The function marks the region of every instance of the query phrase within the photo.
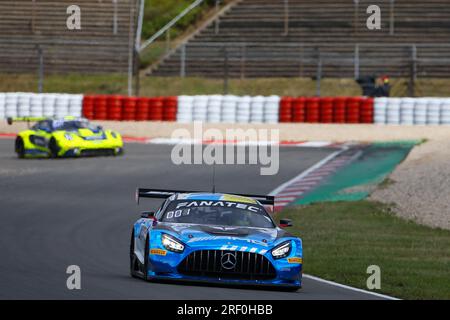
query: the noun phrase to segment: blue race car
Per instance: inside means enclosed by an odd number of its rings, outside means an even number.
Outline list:
[[[301,239],[291,235],[282,228],[292,226],[291,220],[280,220],[279,228],[263,206],[274,205],[274,197],[268,196],[243,195],[148,189],[139,188],[136,193],[137,203],[142,198],[166,199],[156,212],[143,212],[140,219],[135,223],[132,231],[130,249],[130,268],[131,276],[149,280],[180,280],[242,285],[259,285],[295,291],[301,288],[303,255]]]

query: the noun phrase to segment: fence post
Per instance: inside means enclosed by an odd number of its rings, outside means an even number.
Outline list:
[[[394,35],[395,29],[395,4],[394,6],[395,0],[390,0],[390,35]]]
[[[286,37],[289,33],[289,0],[284,0],[284,34]]]
[[[317,72],[316,78],[317,84],[316,90],[316,94],[319,98],[321,95],[321,88],[322,70],[322,58],[319,51],[318,59]]]
[[[228,80],[229,76],[229,62],[228,51],[226,47],[223,48],[224,54],[224,67],[223,65],[224,71],[224,81],[223,94],[226,95],[228,94],[229,88]]]
[[[300,49],[299,60],[299,77],[301,78],[303,77],[304,67],[303,62],[304,64],[304,48],[303,44],[300,44],[299,49]]]
[[[245,71],[246,57],[246,53],[247,49],[246,44],[242,44],[241,49],[241,65],[240,76],[241,80],[245,78]]]
[[[411,56],[410,71],[410,75],[408,85],[408,94],[411,98],[415,96],[415,84],[417,77],[417,48],[415,44],[411,46]]]
[[[359,44],[355,44],[354,59],[354,75],[355,79],[357,79],[359,78],[360,70],[360,61],[359,48]]]
[[[186,59],[186,44],[184,44],[181,46],[180,61],[180,77],[184,78],[186,75],[186,65],[185,67]]]
[[[38,68],[38,93],[42,93],[43,91],[44,71],[44,58],[43,51],[40,45],[37,46],[38,60],[39,65]]]
[[[118,31],[118,13],[117,0],[113,0],[113,34],[116,35],[117,35]]]

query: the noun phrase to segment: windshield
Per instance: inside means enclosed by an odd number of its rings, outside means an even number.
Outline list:
[[[164,222],[177,223],[184,223],[210,225],[247,227],[270,228],[275,227],[264,207],[258,204],[251,204],[226,201],[217,201],[195,200],[192,201],[180,200],[170,202],[160,220]]]
[[[70,121],[60,120],[56,120],[52,122],[53,130],[68,130],[66,131],[75,130],[86,128],[90,129],[94,129],[96,128],[92,126],[86,121],[74,120]]]

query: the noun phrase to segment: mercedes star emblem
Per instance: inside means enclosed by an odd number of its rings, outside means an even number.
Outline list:
[[[233,269],[235,268],[236,264],[236,255],[233,253],[226,253],[222,255],[221,260],[221,264],[223,268],[228,270]]]

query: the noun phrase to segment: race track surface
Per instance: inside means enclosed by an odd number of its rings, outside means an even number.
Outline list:
[[[174,166],[170,160],[171,146],[126,144],[126,155],[118,158],[98,158],[51,160],[18,160],[12,152],[13,140],[0,140],[0,299],[241,299],[373,299],[378,297],[308,279],[304,279],[304,288],[295,293],[239,288],[159,283],[149,283],[129,277],[129,245],[131,228],[134,221],[138,219],[140,211],[155,209],[159,201],[143,200],[139,208],[135,205],[134,193],[137,186],[145,187],[211,190],[212,168],[206,165]],[[244,193],[267,193],[313,165],[331,153],[334,149],[304,148],[282,148],[280,152],[280,172],[275,176],[259,176],[259,166],[239,165],[217,166],[216,179],[217,191]],[[70,265],[78,265],[81,269],[81,290],[68,290],[66,286],[66,268]]]

